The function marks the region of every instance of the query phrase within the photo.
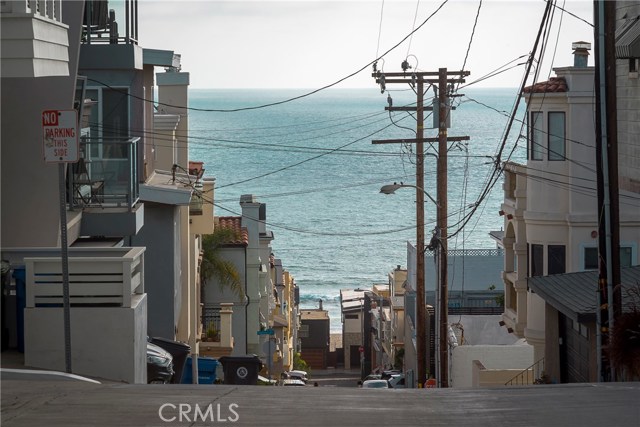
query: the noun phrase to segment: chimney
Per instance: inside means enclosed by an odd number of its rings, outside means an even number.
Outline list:
[[[323,308],[323,300],[321,299],[317,300],[319,301],[319,310],[321,310],[322,312]]]
[[[588,64],[589,49],[591,51],[591,43],[582,41],[572,43],[572,47],[574,56],[574,67],[579,68],[586,68]]]

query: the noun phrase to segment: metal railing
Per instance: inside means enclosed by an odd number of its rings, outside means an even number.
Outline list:
[[[540,384],[545,382],[543,378],[544,376],[544,358],[542,358],[516,375],[511,379],[504,384],[509,386],[513,385],[521,385]]]
[[[101,2],[95,2],[87,0],[85,4],[85,16],[83,26],[83,33],[82,38],[83,44],[138,44],[138,0],[111,0],[110,4],[105,1]],[[110,9],[109,6],[115,6]]]
[[[68,202],[71,209],[79,208],[96,207],[106,208],[111,207],[125,207],[132,209],[139,200],[139,194],[137,145],[140,139],[139,137],[127,138],[108,137],[98,138],[85,138],[81,139],[80,144],[81,160],[69,167],[68,180]]]
[[[202,312],[202,322],[205,340],[220,341],[220,305],[208,304],[203,307]]]

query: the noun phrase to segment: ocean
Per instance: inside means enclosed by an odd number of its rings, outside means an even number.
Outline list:
[[[409,113],[384,111],[389,93],[394,106],[415,105],[416,95],[410,90],[384,92],[374,86],[370,89],[330,89],[290,102],[263,108],[232,112],[189,111],[189,159],[205,162],[206,176],[216,177],[215,215],[240,215],[240,195],[253,193],[260,202],[266,203],[267,228],[274,232],[273,252],[299,284],[302,308],[317,308],[321,299],[331,318],[331,333],[341,332],[339,297],[340,289],[370,288],[373,283],[387,283],[387,274],[399,265],[406,269],[406,241],[415,243],[415,189],[403,187],[393,195],[379,194],[380,186],[396,182],[415,184],[415,147],[398,144],[371,144],[373,139],[415,138],[416,121]],[[448,175],[449,235],[460,228],[458,224],[477,202],[494,167],[495,155],[502,141],[509,115],[516,99],[517,89],[466,89],[460,90],[465,96],[455,98],[449,136],[470,136],[467,144],[453,144],[449,152]],[[198,109],[237,109],[274,103],[304,94],[305,90],[242,90],[192,89],[189,93],[189,106]],[[449,241],[449,249],[471,249],[496,247],[488,232],[502,228],[502,219],[498,214],[503,196],[501,177],[465,227]],[[525,143],[514,146],[523,124],[515,120],[502,157],[522,161],[525,157]],[[425,144],[428,153],[425,157],[425,190],[436,198],[436,151]],[[425,200],[426,236],[435,226],[435,205]],[[437,137],[437,130],[425,129],[425,137]],[[425,127],[429,127],[432,118],[425,113]],[[434,96],[431,91],[424,99]]]

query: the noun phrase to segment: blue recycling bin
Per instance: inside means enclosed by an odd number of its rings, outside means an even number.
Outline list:
[[[216,380],[216,370],[218,363],[216,359],[208,357],[198,357],[198,384],[214,384]],[[185,363],[181,383],[184,384],[193,384],[192,363],[192,357],[188,356]]]
[[[17,329],[17,347],[19,352],[24,353],[24,310],[26,306],[26,287],[25,282],[26,278],[25,268],[14,268],[13,275],[16,285],[16,313],[17,321],[16,325]]]

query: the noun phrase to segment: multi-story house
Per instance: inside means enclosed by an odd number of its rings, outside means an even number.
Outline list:
[[[301,357],[308,365],[312,369],[326,369],[328,365],[330,346],[330,320],[328,311],[323,309],[321,299],[320,304],[318,309],[300,309],[301,323],[299,334],[301,341]]]
[[[364,318],[365,314],[364,307],[364,297],[366,290],[358,289],[353,290],[349,289],[340,289],[340,298],[342,322],[342,341],[344,353],[344,368],[348,370],[361,368],[361,363],[364,356]]]
[[[373,363],[373,372],[380,372],[392,368],[393,364],[393,360],[391,328],[392,321],[391,314],[389,284],[373,284],[372,291],[370,296],[372,300],[370,313],[371,321],[371,328],[370,328],[372,348],[371,349],[371,359]]]
[[[504,235],[502,240],[505,250],[503,279],[505,290],[505,309],[502,319],[504,326],[534,347],[534,362],[543,361],[551,348],[558,352],[558,333],[558,312],[554,318],[548,316],[549,300],[545,301],[530,285],[540,279],[549,283],[556,279],[546,276],[597,269],[598,238],[594,104],[594,67],[587,67],[588,43],[575,43],[575,61],[573,67],[554,68],[556,76],[545,82],[537,83],[525,89],[524,97],[527,104],[527,165],[510,162],[505,164],[504,200],[500,214],[504,216]],[[620,253],[622,266],[636,265],[638,261],[637,247],[640,240],[639,205],[637,197],[625,197],[627,191],[620,188]],[[589,359],[591,351],[584,350],[595,346],[595,337],[588,334],[576,317],[569,322],[559,320],[565,327],[577,331],[560,345],[560,352]],[[594,358],[581,362],[581,371],[573,380],[596,381]],[[596,283],[582,281],[581,287],[593,286],[593,303],[595,308]],[[572,380],[556,369],[553,381]],[[547,359],[545,368],[538,362],[539,371],[548,370],[552,367]],[[577,303],[580,295],[574,294],[573,300]]]
[[[274,377],[278,378],[282,372],[293,369],[293,362],[295,346],[293,339],[293,331],[296,327],[297,320],[294,296],[296,284],[294,279],[289,272],[283,269],[281,260],[272,256],[270,261],[271,271],[271,282],[274,284],[275,308],[272,310],[269,323],[274,332],[274,336],[269,338],[273,341],[272,347],[274,351],[271,355],[271,370],[270,374]],[[269,355],[267,354],[268,361]]]
[[[391,318],[390,325],[389,341],[391,345],[391,359],[394,365],[403,365],[404,353],[404,338],[405,332],[404,303],[405,285],[407,277],[407,270],[398,265],[395,269],[388,273],[388,280],[390,296],[390,314]]]
[[[231,289],[220,287],[216,277],[204,284],[204,319],[211,317],[210,312],[223,303],[233,303],[233,336],[234,340],[233,356],[239,356],[249,354],[257,354],[266,365],[268,361],[268,352],[265,343],[275,337],[265,334],[258,334],[259,331],[266,330],[274,326],[274,314],[280,302],[277,320],[282,328],[289,328],[290,324],[283,307],[291,303],[283,304],[287,295],[284,271],[279,260],[277,266],[270,245],[274,233],[266,229],[266,204],[258,202],[253,195],[242,195],[240,201],[242,216],[216,216],[216,227],[235,229],[240,237],[237,241],[227,242],[219,248],[219,256],[235,265],[243,287],[244,296],[238,294]],[[284,342],[284,329],[280,329],[279,339]],[[282,352],[284,347],[279,347]]]
[[[199,178],[188,173],[186,104],[188,74],[180,72],[179,56],[170,51],[144,49],[138,45],[137,0],[108,2],[48,1],[9,1],[2,4],[2,185],[2,253],[15,270],[21,270],[27,297],[23,329],[26,365],[63,370],[68,351],[73,372],[129,382],[146,382],[146,336],[150,334],[172,339],[179,335],[197,355],[198,294],[197,285],[198,237],[189,227],[189,206]],[[73,131],[79,135],[78,155],[62,166],[43,161],[42,111],[75,111],[82,118]],[[61,257],[61,243],[69,246],[70,352],[64,344],[62,295],[66,264]],[[161,65],[171,71],[158,74],[158,101],[183,107],[166,108],[163,115],[154,116],[153,98],[154,68]],[[201,225],[200,230],[213,229],[213,215]],[[15,176],[22,176],[20,186],[13,185]],[[31,165],[25,177],[24,164]],[[53,273],[43,280],[42,272]]]

